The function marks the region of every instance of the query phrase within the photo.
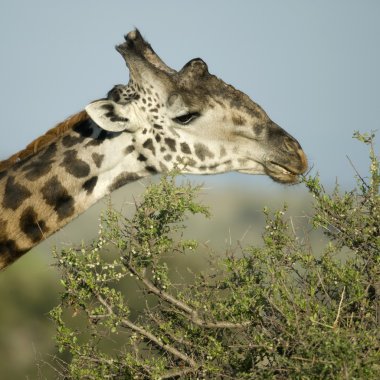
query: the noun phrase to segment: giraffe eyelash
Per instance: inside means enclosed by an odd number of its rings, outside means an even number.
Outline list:
[[[191,112],[177,117],[172,119],[177,123],[182,125],[186,125],[188,124],[200,116],[200,113],[196,112]]]

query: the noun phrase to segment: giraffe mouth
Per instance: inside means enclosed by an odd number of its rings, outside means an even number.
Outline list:
[[[265,163],[264,168],[266,174],[271,177],[274,181],[282,183],[294,184],[299,182],[299,178],[300,172],[288,167],[278,163],[271,161]]]
[[[273,180],[280,183],[287,184],[295,184],[299,182],[299,175],[303,173],[296,170],[275,162],[271,161],[267,161],[264,163],[260,163],[256,162],[255,168],[251,168],[241,169],[237,171],[245,174],[265,174],[269,176]]]

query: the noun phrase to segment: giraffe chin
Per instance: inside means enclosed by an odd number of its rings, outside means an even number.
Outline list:
[[[240,173],[254,175],[260,174],[269,176],[273,181],[284,184],[295,184],[299,183],[299,175],[300,173],[296,173],[281,165],[277,164],[273,162],[268,162],[264,165],[265,164],[261,164],[259,168],[258,167],[249,169],[241,169],[237,171]]]
[[[267,163],[264,167],[265,171],[265,175],[266,174],[275,181],[280,183],[287,184],[294,184],[299,183],[299,174],[301,173],[296,173],[292,171],[288,168],[285,168],[284,166],[277,164],[273,162],[269,162],[271,163]]]

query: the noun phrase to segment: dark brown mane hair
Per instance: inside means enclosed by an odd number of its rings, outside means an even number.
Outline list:
[[[37,138],[30,143],[22,150],[14,154],[6,160],[0,161],[0,172],[4,171],[12,167],[15,163],[24,159],[40,151],[44,148],[50,143],[54,141],[68,130],[80,122],[87,120],[89,117],[85,110],[71,116],[59,123],[54,127],[50,129],[43,135]]]

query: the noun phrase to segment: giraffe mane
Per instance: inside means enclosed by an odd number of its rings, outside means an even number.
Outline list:
[[[52,142],[56,140],[61,136],[68,130],[74,127],[77,123],[90,119],[86,111],[83,110],[69,117],[63,121],[59,123],[54,127],[50,129],[44,134],[40,136],[27,145],[24,149],[14,154],[7,159],[0,161],[0,173],[12,167],[16,163],[26,158],[35,154],[43,149]]]

